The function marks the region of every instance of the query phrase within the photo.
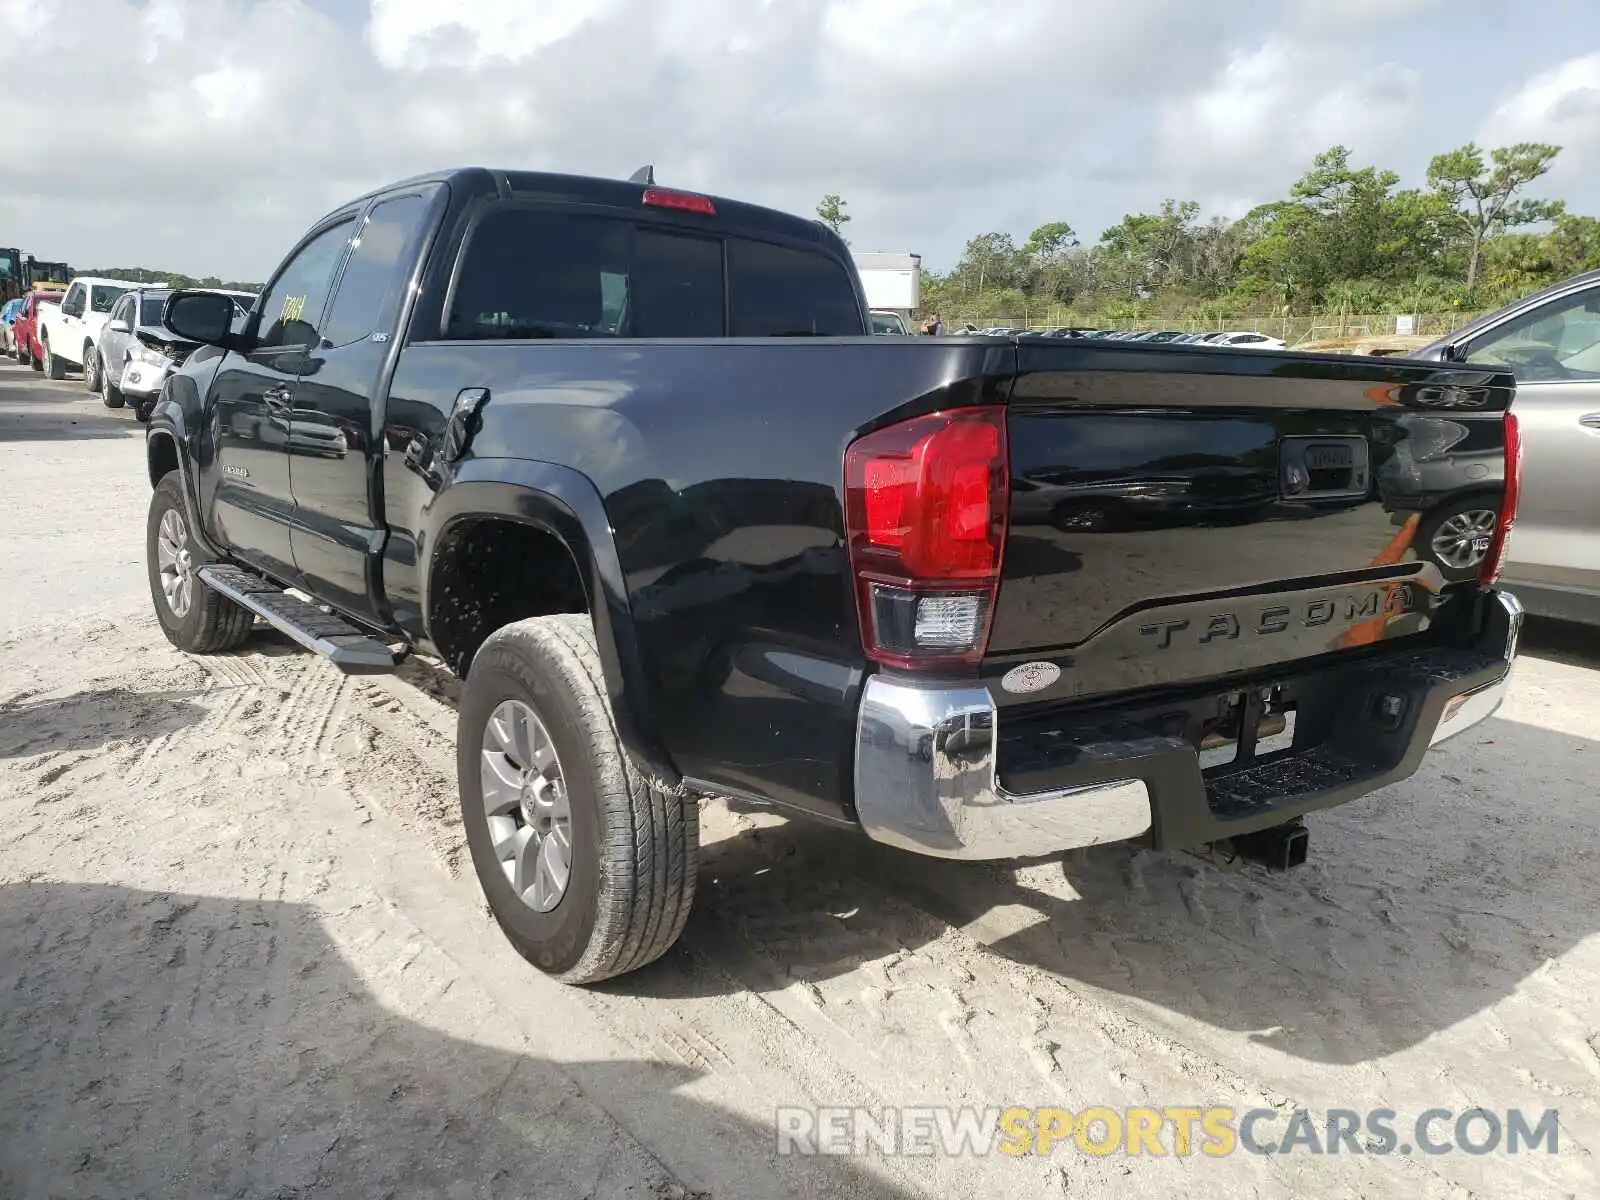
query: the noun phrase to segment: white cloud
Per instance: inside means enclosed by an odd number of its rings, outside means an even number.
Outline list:
[[[609,6],[608,0],[526,0],[516,5],[484,0],[453,6],[432,0],[372,0],[368,39],[379,63],[397,69],[423,69],[430,66],[478,67],[497,59],[518,63],[568,37]]]
[[[1564,147],[1552,177],[1557,180],[1600,169],[1600,52],[1564,61],[1554,68],[1534,76],[1495,109],[1485,124],[1481,141],[1491,147],[1526,141],[1549,142]]]
[[[1368,46],[1290,41],[1274,37],[1254,49],[1238,53],[1203,89],[1167,102],[1160,117],[1160,142],[1166,163],[1191,188],[1209,196],[1237,192],[1241,185],[1265,189],[1285,183],[1285,168],[1303,168],[1317,152],[1336,144],[1352,146],[1361,164],[1378,159],[1411,127],[1421,95],[1421,74],[1413,67],[1373,60]]]
[[[0,123],[0,237],[48,259],[261,277],[308,222],[355,193],[425,169],[472,164],[623,175],[650,161],[664,180],[808,213],[825,191],[848,198],[857,244],[908,247],[944,263],[973,232],[1000,227],[1021,236],[1043,220],[1068,219],[1089,239],[1129,209],[1153,209],[1164,196],[1189,196],[1238,209],[1277,193],[1328,143],[1346,140],[1365,163],[1424,133],[1434,149],[1463,143],[1489,106],[1434,105],[1435,0],[1233,0],[1216,6],[1180,0],[334,0],[0,0],[0,36],[29,49],[10,58],[7,117]],[[1542,26],[1484,35],[1480,54],[1451,54],[1451,80],[1494,78],[1505,36],[1524,37],[1549,62]],[[1581,132],[1583,88],[1565,85],[1551,121]]]

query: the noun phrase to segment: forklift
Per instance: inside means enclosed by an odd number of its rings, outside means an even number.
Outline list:
[[[73,274],[72,268],[66,262],[51,262],[39,260],[30,255],[25,260],[23,266],[23,276],[27,290],[53,291],[66,289],[70,282]]]
[[[20,297],[26,294],[27,289],[24,283],[24,266],[20,251],[15,248],[0,248],[0,304]]]
[[[67,263],[41,261],[14,248],[0,247],[0,303],[25,296],[32,290],[65,292],[73,272]]]

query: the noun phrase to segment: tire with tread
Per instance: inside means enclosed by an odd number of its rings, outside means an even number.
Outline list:
[[[99,389],[104,405],[109,409],[120,409],[124,407],[126,400],[124,393],[112,381],[111,376],[102,360],[99,365],[100,385]]]
[[[83,347],[82,358],[82,369],[85,387],[91,393],[100,392],[103,378],[103,367],[97,351],[92,343],[86,342]]]
[[[43,369],[48,378],[52,380],[60,380],[65,378],[65,367],[60,358],[51,351],[48,341],[43,343]]]
[[[631,972],[659,958],[679,939],[690,911],[696,888],[699,813],[695,797],[671,794],[647,778],[620,743],[606,693],[592,622],[583,614],[560,614],[519,621],[494,632],[475,656],[463,687],[458,720],[458,778],[465,831],[479,880],[497,922],[518,952],[540,970],[566,983],[590,984]],[[499,704],[510,698],[531,706],[548,729],[561,765],[571,807],[572,863],[567,891],[551,912],[541,913],[524,903],[511,887],[492,848],[484,807],[480,760],[487,721]]]
[[[207,587],[198,577],[194,581],[193,601],[183,619],[174,615],[160,584],[157,545],[160,524],[164,514],[172,508],[183,514],[190,553],[197,564],[214,561],[195,540],[185,508],[180,476],[174,471],[163,477],[153,493],[147,521],[147,572],[157,617],[165,635],[174,646],[187,653],[202,654],[218,653],[238,646],[250,635],[254,614]]]

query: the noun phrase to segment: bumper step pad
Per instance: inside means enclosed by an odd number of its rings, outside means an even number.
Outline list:
[[[285,592],[281,587],[247,570],[227,564],[214,564],[201,567],[199,575],[208,587],[254,613],[304,647],[327,658],[341,671],[353,675],[393,673],[401,658],[389,645],[341,618]]]

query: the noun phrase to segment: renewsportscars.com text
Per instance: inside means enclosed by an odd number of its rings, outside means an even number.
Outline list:
[[[789,1155],[1025,1156],[1066,1152],[1096,1155],[1226,1157],[1240,1152],[1261,1155],[1408,1155],[1557,1153],[1559,1146],[1558,1110],[1428,1109],[1408,1118],[1391,1109],[1330,1109],[1319,1118],[1306,1110],[1186,1106],[1114,1108],[1098,1105],[1075,1112],[1061,1108],[892,1107],[888,1108],[779,1108],[775,1115],[778,1154]]]

